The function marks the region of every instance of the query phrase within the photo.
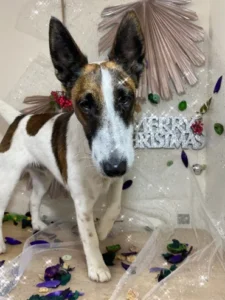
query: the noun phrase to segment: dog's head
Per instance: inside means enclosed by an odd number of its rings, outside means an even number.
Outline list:
[[[133,138],[133,117],[135,105],[135,93],[143,67],[144,54],[144,39],[139,22],[134,12],[129,12],[123,19],[118,29],[113,46],[109,55],[109,61],[98,64],[88,64],[87,58],[78,47],[68,31],[58,19],[52,18],[50,22],[50,29],[49,36],[51,57],[55,70],[57,78],[61,81],[73,103],[75,113],[83,127],[91,149],[93,162],[97,168],[102,174],[110,177],[121,176],[125,174],[127,170],[132,164],[134,159]]]

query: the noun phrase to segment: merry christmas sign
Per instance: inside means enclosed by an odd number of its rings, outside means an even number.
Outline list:
[[[197,150],[202,149],[205,145],[205,136],[203,133],[203,126],[202,121],[195,118],[188,120],[187,118],[180,116],[164,116],[148,115],[144,115],[141,119],[136,125],[135,130],[134,141],[134,145],[136,149],[152,148],[179,149],[177,148],[185,149],[189,149]]]

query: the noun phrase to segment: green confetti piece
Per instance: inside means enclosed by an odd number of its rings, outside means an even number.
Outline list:
[[[173,165],[173,161],[171,160],[167,162],[167,166],[169,167]]]
[[[187,102],[185,101],[181,101],[178,105],[178,109],[181,111],[183,111],[187,109]]]
[[[64,286],[71,280],[71,274],[69,273],[65,273],[67,274],[62,275],[60,279],[60,283],[63,287]]]
[[[157,94],[150,93],[148,96],[148,100],[153,104],[158,104],[160,101],[160,96]]]
[[[218,135],[222,135],[224,131],[224,126],[223,125],[219,123],[215,123],[214,125],[214,129],[215,131]]]
[[[122,247],[118,244],[115,245],[107,246],[106,249],[108,252],[118,252],[121,248]]]

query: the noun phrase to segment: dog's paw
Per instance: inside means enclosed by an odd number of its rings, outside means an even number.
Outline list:
[[[91,266],[88,270],[88,275],[91,280],[98,282],[106,282],[110,280],[111,278],[111,274],[109,270],[106,266],[98,267]]]
[[[1,242],[0,245],[0,254],[7,252],[6,251],[6,246],[4,242]]]
[[[32,225],[33,231],[41,231],[47,228],[47,225],[43,222],[40,220],[36,221],[32,221]]]

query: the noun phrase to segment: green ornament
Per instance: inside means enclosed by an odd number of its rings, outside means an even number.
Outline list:
[[[169,167],[173,165],[173,161],[171,160],[167,162],[167,166]]]
[[[187,245],[185,244],[180,243],[179,241],[174,239],[173,242],[173,243],[167,245],[167,247],[168,251],[174,254],[178,254],[184,251],[185,250],[186,252],[187,248]]]
[[[181,111],[183,111],[187,109],[187,102],[185,101],[181,101],[178,106],[178,109]]]
[[[107,246],[106,249],[108,252],[119,252],[117,251],[121,250],[121,246],[118,244],[115,245]]]
[[[157,94],[150,93],[148,96],[148,100],[153,104],[158,104],[160,101],[160,96]]]
[[[67,274],[62,275],[60,279],[60,283],[63,287],[64,286],[71,280],[71,274],[69,273],[65,273]]]
[[[219,123],[215,123],[214,125],[214,129],[215,131],[218,135],[222,135],[224,131],[224,126],[223,125]]]

